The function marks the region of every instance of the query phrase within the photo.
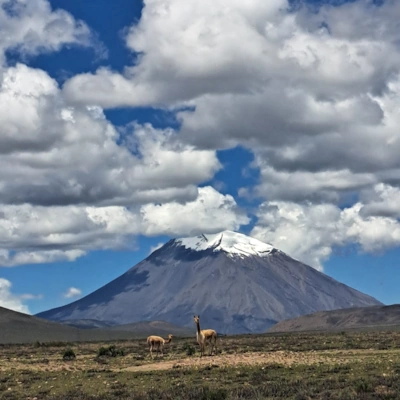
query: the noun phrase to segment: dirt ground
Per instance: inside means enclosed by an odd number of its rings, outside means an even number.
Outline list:
[[[0,372],[15,370],[48,371],[82,371],[94,369],[107,369],[115,372],[124,371],[128,372],[153,371],[159,371],[180,368],[185,368],[224,367],[244,365],[261,365],[267,367],[272,364],[279,364],[286,367],[297,365],[330,364],[345,364],[349,362],[363,362],[373,358],[377,363],[385,362],[389,363],[393,360],[400,360],[400,349],[383,350],[369,349],[355,349],[351,350],[344,349],[340,350],[298,351],[285,350],[260,352],[255,351],[240,353],[226,353],[210,356],[199,357],[198,355],[184,357],[172,352],[163,357],[155,356],[152,361],[147,353],[140,361],[129,355],[125,357],[111,358],[105,365],[97,364],[92,355],[78,355],[75,361],[68,363],[61,361],[59,353],[40,356],[37,354],[31,354],[24,357],[9,357],[0,355]]]
[[[286,366],[290,366],[299,364],[308,365],[322,363],[343,364],[356,359],[362,360],[369,357],[373,357],[377,356],[377,352],[372,350],[354,350],[350,351],[330,351],[308,352],[296,352],[286,351],[264,352],[256,353],[256,352],[237,354],[227,354],[214,356],[194,357],[171,360],[155,359],[153,363],[137,366],[132,366],[122,369],[125,371],[137,372],[142,371],[153,371],[166,370],[174,368],[192,368],[210,366],[208,365],[222,367],[242,365],[258,365],[279,364]],[[389,352],[380,351],[378,356],[382,357],[386,352],[389,356]]]
[[[148,392],[152,390],[153,398],[198,398],[206,394],[209,398],[226,394],[230,399],[245,398],[344,398],[348,399],[393,397],[400,392],[400,384],[398,378],[400,371],[400,332],[383,332],[287,335],[276,336],[260,335],[226,338],[217,355],[200,357],[194,338],[182,338],[165,348],[164,356],[151,357],[146,343],[142,340],[69,344],[61,342],[50,345],[0,345],[0,398],[15,400],[32,398],[60,400],[67,398],[107,399],[111,400],[145,398]],[[77,357],[70,360],[63,360],[67,350],[72,350]],[[104,355],[104,350],[113,348],[114,352]]]
[[[192,368],[210,366],[224,367],[241,365],[280,364],[287,366],[295,364],[305,364],[324,363],[329,361],[333,357],[336,363],[340,363],[345,362],[346,357],[332,352],[304,352],[277,351],[273,352],[254,352],[234,354],[226,354],[201,357],[197,356],[175,359],[171,359],[167,356],[161,357],[155,357],[154,360],[148,361],[141,365],[124,366],[120,365],[107,365],[107,368],[114,371],[127,371],[131,372],[148,371],[155,371],[166,370],[176,368]],[[8,367],[19,370],[23,369],[47,371],[63,371],[84,370],[90,368],[91,361],[91,357],[80,357],[72,363],[68,364],[51,358],[42,362],[38,360],[32,364],[21,361],[15,358],[2,363],[0,370],[8,370]],[[129,359],[125,358],[125,362],[129,365]]]

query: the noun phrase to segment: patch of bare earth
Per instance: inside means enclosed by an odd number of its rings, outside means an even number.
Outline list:
[[[156,358],[150,361],[147,356],[143,361],[138,361],[129,355],[116,359],[112,359],[104,365],[98,364],[94,359],[94,355],[78,355],[76,360],[72,362],[63,362],[60,355],[54,355],[47,358],[20,358],[0,357],[0,373],[11,370],[52,371],[82,371],[90,369],[105,369],[109,370],[137,372],[142,371],[159,371],[177,368],[204,368],[209,366],[223,367],[266,365],[278,364],[287,367],[298,365],[327,364],[345,364],[349,362],[373,362],[390,364],[395,361],[400,361],[400,349],[383,350],[369,349],[355,349],[351,350],[295,351],[288,350],[265,352],[253,352],[230,354],[221,354],[214,356],[205,356],[201,358],[197,355],[189,357],[181,357],[171,354],[172,358]]]
[[[143,371],[147,371],[166,370],[174,368],[191,368],[213,366],[224,367],[242,365],[257,365],[280,364],[285,366],[289,366],[297,364],[304,364],[308,365],[312,364],[329,362],[333,353],[331,352],[303,352],[278,351],[269,353],[256,352],[239,354],[231,354],[212,356],[186,358],[164,361],[156,361],[153,363],[137,366],[131,366],[124,369],[126,371],[136,372]],[[335,357],[335,363],[342,363],[346,362],[346,357]]]

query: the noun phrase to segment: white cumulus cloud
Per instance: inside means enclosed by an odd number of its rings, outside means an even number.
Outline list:
[[[8,280],[0,277],[0,306],[5,308],[24,313],[29,314],[29,310],[28,305],[24,304],[24,300],[29,299],[36,298],[38,297],[28,294],[17,295],[12,292],[12,283]]]
[[[26,203],[44,205],[58,205],[75,203],[125,205],[143,202],[193,199],[196,195],[195,185],[211,178],[220,167],[215,151],[197,149],[193,146],[180,143],[176,132],[170,129],[157,130],[148,125],[133,124],[124,130],[122,144],[116,144],[122,135],[104,116],[102,109],[98,107],[70,107],[65,104],[55,81],[43,71],[20,64],[4,73],[0,98],[1,109],[0,114],[1,133],[0,186],[4,195],[1,200],[6,203]]]
[[[3,244],[0,260],[2,265],[72,260],[94,249],[127,247],[140,234],[181,236],[227,229],[236,230],[250,221],[232,196],[222,194],[207,185],[221,168],[216,151],[242,144],[254,154],[252,166],[260,175],[256,187],[244,186],[238,193],[260,201],[262,205],[254,212],[259,219],[252,233],[320,269],[335,247],[356,244],[364,251],[378,251],[399,245],[398,232],[400,173],[400,113],[400,32],[398,28],[400,5],[394,1],[386,1],[379,6],[370,1],[358,0],[348,4],[293,8],[287,0],[268,2],[261,0],[238,1],[206,0],[200,2],[175,0],[145,0],[141,18],[127,30],[125,41],[129,49],[140,54],[135,65],[126,66],[122,74],[103,67],[94,73],[78,74],[61,87],[44,71],[30,68],[21,63],[11,67],[4,65],[0,77],[0,239]],[[24,55],[57,50],[66,44],[88,45],[92,39],[89,27],[62,11],[53,11],[45,0],[17,0],[0,10],[0,55],[8,49],[17,49]],[[180,128],[156,129],[148,124],[133,123],[118,128],[105,118],[102,107],[143,106],[167,108],[176,114]]]
[[[221,194],[211,187],[199,188],[198,193],[193,200],[182,202],[173,201],[161,203],[147,203],[137,207],[72,205],[60,206],[42,206],[25,204],[17,205],[3,205],[0,210],[0,238],[3,248],[0,254],[0,265],[10,266],[60,261],[72,261],[94,249],[126,249],[134,246],[134,237],[141,234],[154,236],[163,234],[181,236],[196,232],[214,232],[225,229],[239,229],[240,225],[247,224],[250,220],[237,205],[232,196]]]
[[[0,94],[0,126],[0,153],[0,187],[2,194],[0,201],[0,236],[3,240],[0,264],[6,266],[62,261],[72,261],[91,250],[123,248],[134,241],[134,236],[150,231],[155,234],[165,229],[145,226],[147,215],[144,205],[160,204],[189,205],[199,197],[198,184],[210,180],[221,167],[215,151],[198,149],[193,145],[181,143],[177,132],[171,129],[158,130],[149,125],[130,124],[120,131],[106,119],[101,108],[92,106],[71,107],[66,104],[56,82],[45,72],[19,63],[14,67],[8,68],[2,78],[2,90]]]
[[[388,1],[379,6],[362,0],[338,6],[324,5],[318,8],[303,6],[295,9],[285,0],[267,4],[261,0],[244,2],[233,1],[227,5],[225,1],[186,2],[183,7],[181,0],[146,0],[140,21],[131,27],[126,37],[127,47],[140,53],[137,64],[126,69],[123,75],[103,69],[94,74],[77,75],[65,84],[64,91],[68,99],[80,103],[99,104],[106,107],[146,105],[168,107],[176,112],[181,125],[180,139],[197,146],[212,150],[242,145],[255,152],[255,165],[261,172],[260,184],[252,193],[259,196],[290,201],[328,201],[338,205],[348,195],[380,183],[398,185],[400,139],[397,127],[399,123],[400,66],[399,33],[396,27],[400,9],[396,2]],[[190,109],[180,107],[188,104]]]
[[[215,233],[226,229],[231,230],[238,230],[241,225],[247,225],[250,221],[248,216],[239,209],[233,197],[229,195],[223,195],[218,192],[212,187],[199,188],[199,196],[193,201],[182,204],[175,202],[163,204],[150,204],[144,205],[141,209],[143,220],[143,234],[148,235],[168,235],[173,237],[197,235],[201,233]]]
[[[70,287],[63,295],[64,298],[72,298],[80,296],[82,293],[83,292],[79,289],[74,287]]]
[[[278,248],[292,256],[318,269],[323,270],[323,262],[327,260],[335,248],[347,245],[356,245],[360,251],[374,253],[400,246],[400,223],[395,213],[399,211],[398,205],[388,216],[387,212],[379,214],[377,211],[384,207],[387,194],[395,191],[398,197],[398,190],[390,187],[383,188],[381,184],[375,187],[376,199],[381,198],[382,202],[369,203],[372,207],[356,201],[352,206],[341,208],[329,203],[323,203],[316,205],[309,202],[297,203],[286,201],[272,201],[263,203],[257,212],[258,220],[252,231],[252,235],[259,239],[271,243]],[[376,212],[371,215],[371,210]]]
[[[48,0],[0,0],[0,65],[5,62],[5,52],[8,50],[14,50],[23,55],[34,55],[44,52],[51,52],[60,50],[66,44],[72,45],[91,46],[93,43],[93,36],[88,26],[82,21],[78,21],[69,13],[61,9],[53,10]]]

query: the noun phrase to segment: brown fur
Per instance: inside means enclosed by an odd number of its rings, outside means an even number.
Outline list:
[[[147,344],[148,344],[151,357],[153,358],[152,350],[156,350],[157,353],[161,351],[161,355],[163,355],[163,351],[164,345],[170,343],[172,339],[173,335],[169,334],[167,339],[163,339],[162,337],[158,336],[152,335],[147,338]]]
[[[196,325],[197,329],[196,336],[197,341],[200,346],[201,354],[200,358],[201,357],[203,356],[205,352],[205,348],[208,342],[210,345],[210,355],[212,355],[213,349],[214,347],[215,349],[215,354],[217,354],[217,348],[216,344],[217,338],[217,334],[215,330],[211,329],[209,329],[201,330],[200,325],[200,316],[194,316],[194,321]]]

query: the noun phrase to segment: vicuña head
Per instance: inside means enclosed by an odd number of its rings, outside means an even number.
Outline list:
[[[200,325],[200,315],[196,316],[194,316],[194,321],[196,325],[197,329],[196,336],[197,341],[200,346],[201,352],[201,358],[205,352],[205,348],[207,343],[211,344],[210,345],[210,355],[212,355],[213,349],[214,347],[215,349],[215,354],[217,354],[217,349],[216,345],[217,335],[216,331],[212,329],[209,329],[201,330]]]

